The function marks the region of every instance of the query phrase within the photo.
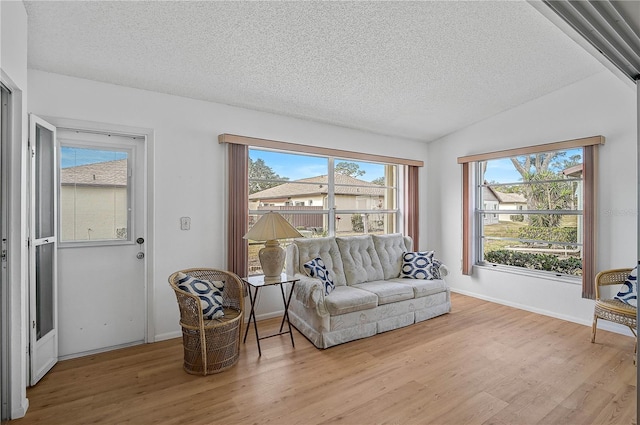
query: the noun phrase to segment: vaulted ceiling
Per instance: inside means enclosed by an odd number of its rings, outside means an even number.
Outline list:
[[[28,66],[35,69],[120,85],[259,110],[429,142],[454,131],[603,71],[604,67],[526,1],[417,2],[102,2],[25,1],[28,18]]]

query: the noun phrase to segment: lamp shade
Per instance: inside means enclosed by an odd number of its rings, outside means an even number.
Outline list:
[[[243,238],[255,241],[265,241],[281,239],[294,238],[303,237],[283,216],[275,212],[271,211],[262,216],[244,236]]]

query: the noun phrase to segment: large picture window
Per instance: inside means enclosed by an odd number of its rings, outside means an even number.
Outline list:
[[[458,163],[462,164],[463,196],[463,235],[462,274],[471,275],[474,266],[495,267],[501,270],[536,274],[540,276],[558,277],[582,282],[582,297],[594,298],[593,284],[596,267],[596,193],[598,145],[605,144],[603,135],[540,145],[474,155],[458,158]]]

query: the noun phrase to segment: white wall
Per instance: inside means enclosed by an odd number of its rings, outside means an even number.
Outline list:
[[[427,169],[429,199],[440,199],[440,202],[432,202],[427,206],[429,243],[452,270],[448,280],[453,290],[585,324],[591,324],[593,312],[593,301],[581,299],[581,286],[561,281],[506,273],[484,268],[474,267],[472,276],[463,276],[461,272],[462,239],[461,180],[461,166],[456,163],[457,157],[480,153],[598,135],[606,136],[606,144],[600,147],[597,266],[597,270],[621,267],[632,267],[636,262],[637,217],[636,112],[636,93],[607,70],[594,76],[449,135],[429,145]],[[603,322],[601,327],[622,330]]]
[[[155,172],[154,215],[155,235],[152,240],[154,256],[155,332],[158,339],[178,336],[178,311],[175,298],[167,282],[167,277],[174,271],[188,267],[207,266],[224,268],[226,264],[226,205],[225,200],[226,178],[226,147],[218,143],[217,136],[223,132],[290,142],[392,156],[403,156],[426,160],[427,145],[415,141],[401,140],[349,129],[218,104],[128,88],[38,71],[29,70],[29,110],[40,115],[101,122],[134,127],[150,128],[154,129],[153,165]],[[261,309],[257,313],[265,317],[282,308],[279,291],[262,291]],[[192,219],[190,231],[180,231],[178,219],[189,215]]]
[[[12,110],[15,115],[12,119],[10,141],[8,148],[9,166],[9,226],[8,257],[10,317],[9,353],[10,387],[9,413],[12,418],[23,417],[28,407],[28,401],[26,397],[26,389],[27,303],[27,275],[26,224],[24,217],[26,209],[26,189],[22,183],[26,180],[26,146],[28,125],[26,100],[27,92],[27,15],[22,2],[13,2],[1,1],[0,6],[0,77],[12,92]]]

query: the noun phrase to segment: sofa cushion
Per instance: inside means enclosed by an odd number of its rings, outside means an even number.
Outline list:
[[[347,284],[351,285],[378,280],[384,279],[384,275],[381,264],[373,243],[372,235],[363,235],[359,236],[337,237],[336,241],[341,254]]]
[[[417,279],[410,279],[399,278],[391,280],[391,282],[395,282],[399,284],[405,285],[412,288],[415,298],[423,297],[441,292],[445,292],[447,289],[447,285],[444,280],[436,279],[429,280]]]
[[[434,251],[426,251],[422,252],[407,252],[403,254],[402,269],[399,277],[411,279],[435,279],[440,277],[438,269],[441,264],[434,264]]]
[[[414,291],[410,286],[390,281],[375,281],[373,282],[367,282],[352,286],[352,287],[368,291],[374,293],[378,298],[378,305],[380,305],[402,301],[408,299],[414,298]]]
[[[374,293],[349,286],[338,286],[324,299],[326,308],[331,316],[343,314],[351,312],[375,308],[378,304],[378,298]]]
[[[317,258],[306,263],[304,263],[304,268],[308,276],[319,279],[323,283],[324,291],[324,295],[327,295],[331,293],[335,287],[331,274],[326,268],[325,264],[320,257]]]
[[[402,262],[402,254],[412,249],[407,244],[404,237],[401,233],[394,233],[396,234],[376,235],[372,235],[374,246],[380,260],[384,275],[384,279],[388,279],[397,278],[400,274]]]
[[[346,281],[343,263],[338,246],[334,237],[325,237],[323,238],[306,238],[294,239],[293,243],[298,247],[299,269],[304,270],[304,264],[316,258],[321,258],[324,263],[326,268],[331,271],[335,286],[342,286],[346,285]]]

